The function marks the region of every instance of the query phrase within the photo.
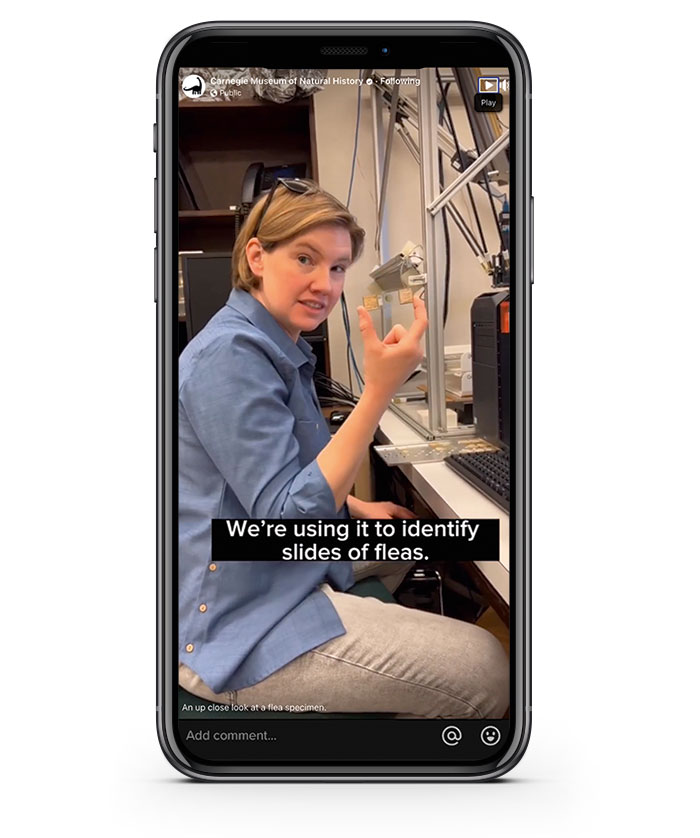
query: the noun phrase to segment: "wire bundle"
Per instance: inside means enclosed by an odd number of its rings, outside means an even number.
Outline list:
[[[314,374],[314,381],[318,398],[322,407],[330,407],[340,405],[347,405],[353,407],[357,403],[358,399],[348,388],[321,372],[317,370]]]
[[[351,365],[361,393],[364,385],[364,380],[360,372],[351,343],[351,329],[345,293],[341,294],[341,309],[345,333],[347,342],[346,355],[350,388],[352,388],[352,382]],[[353,153],[348,194],[346,205],[349,209],[351,198],[356,164],[360,121],[362,85],[358,85],[356,124]],[[351,390],[347,391],[354,401],[350,403],[354,404],[357,400]],[[360,71],[360,79],[362,76],[362,71]]]

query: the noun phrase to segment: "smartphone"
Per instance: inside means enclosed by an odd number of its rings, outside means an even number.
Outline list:
[[[524,49],[510,33],[487,23],[451,22],[216,22],[192,26],[173,37],[162,53],[157,73],[155,289],[158,345],[158,630],[157,725],[163,752],[188,777],[215,780],[465,781],[498,777],[515,765],[525,750],[530,728],[530,325],[532,207],[530,164],[530,73]]]

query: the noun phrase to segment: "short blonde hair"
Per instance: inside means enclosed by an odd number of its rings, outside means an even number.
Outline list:
[[[347,228],[351,240],[351,265],[361,256],[364,246],[365,230],[358,225],[357,220],[339,200],[319,187],[314,181],[304,180],[311,188],[303,194],[293,192],[279,184],[262,220],[257,236],[264,251],[269,252],[316,226],[329,224]],[[254,205],[239,232],[234,245],[232,259],[232,283],[234,287],[248,291],[259,286],[261,280],[251,270],[247,259],[246,246],[251,238],[269,193],[265,193]]]

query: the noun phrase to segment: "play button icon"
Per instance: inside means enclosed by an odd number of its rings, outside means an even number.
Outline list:
[[[478,77],[478,92],[482,93],[499,94],[499,77]]]

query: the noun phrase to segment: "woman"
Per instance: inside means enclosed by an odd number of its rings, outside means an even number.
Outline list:
[[[507,706],[507,662],[501,646],[489,633],[460,621],[344,593],[358,576],[381,572],[393,591],[411,565],[339,562],[211,562],[210,523],[212,518],[283,518],[411,517],[410,511],[389,503],[366,503],[348,494],[383,412],[422,356],[420,342],[428,323],[423,302],[414,297],[414,321],[409,329],[398,325],[380,342],[366,309],[357,309],[364,348],[364,390],[354,409],[331,439],[324,422],[312,380],[315,358],[300,332],[314,329],[328,316],[342,294],[346,271],[361,255],[364,233],[346,207],[311,181],[279,180],[265,199],[255,205],[238,236],[233,253],[233,289],[226,305],[188,345],[181,356],[179,377],[180,685],[202,698],[224,702],[322,705],[327,712],[391,712],[407,716],[501,717]]]

